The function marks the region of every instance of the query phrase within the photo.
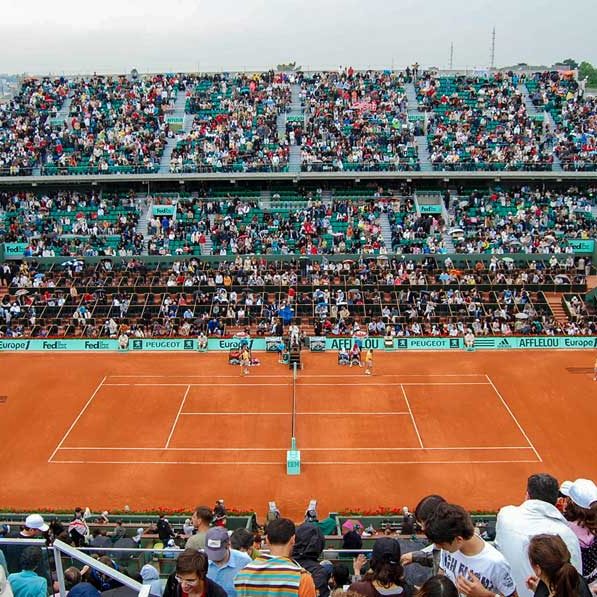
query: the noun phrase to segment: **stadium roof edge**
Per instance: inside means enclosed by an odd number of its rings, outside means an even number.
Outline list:
[[[352,181],[360,179],[413,180],[430,181],[447,180],[494,180],[498,179],[513,180],[534,180],[557,181],[565,179],[589,181],[597,179],[597,172],[557,171],[436,171],[432,172],[412,171],[391,172],[369,171],[352,171],[348,172],[255,173],[204,173],[182,174],[132,174],[28,176],[0,177],[0,187],[24,185],[50,184],[63,184],[137,182],[176,182],[180,183],[198,181],[283,181],[294,182],[315,180],[338,181]]]

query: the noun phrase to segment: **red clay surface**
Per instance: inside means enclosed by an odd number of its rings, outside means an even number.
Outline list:
[[[494,509],[523,500],[526,477],[533,472],[549,471],[560,479],[597,478],[594,423],[597,418],[597,383],[592,381],[593,351],[521,351],[513,352],[423,352],[375,354],[375,375],[365,376],[362,369],[337,367],[335,354],[304,354],[305,368],[299,374],[296,391],[296,438],[302,457],[302,475],[287,477],[285,460],[292,429],[292,378],[288,369],[276,363],[275,355],[260,354],[264,364],[242,378],[238,367],[227,366],[227,354],[1,354],[0,359],[0,394],[8,398],[0,407],[0,507],[20,509],[90,507],[95,510],[122,508],[145,509],[156,507],[189,508],[224,497],[230,506],[264,513],[268,500],[275,500],[284,513],[300,519],[310,498],[318,499],[320,513],[346,508],[374,509],[379,505],[412,507],[422,495],[436,492],[471,509]]]

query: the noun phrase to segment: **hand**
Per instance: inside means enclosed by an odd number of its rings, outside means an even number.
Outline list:
[[[412,552],[410,552],[402,555],[400,559],[400,565],[405,566],[409,565],[413,563],[413,556]]]
[[[361,570],[367,561],[367,557],[363,554],[359,554],[356,558],[353,559],[353,566],[354,574],[358,576],[361,574]]]
[[[458,591],[468,597],[486,597],[494,595],[494,593],[490,592],[482,585],[480,581],[473,573],[469,571],[468,579],[463,576],[458,576],[456,584]]]
[[[526,581],[526,585],[529,590],[534,592],[536,589],[539,582],[539,578],[535,576],[529,576]]]

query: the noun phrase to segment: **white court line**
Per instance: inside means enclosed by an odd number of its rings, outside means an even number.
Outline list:
[[[349,386],[368,387],[377,386],[381,387],[396,386],[451,386],[474,385],[491,385],[486,382],[421,382],[389,383],[300,383],[300,375],[297,381],[297,388],[301,387],[322,386]],[[222,386],[227,384],[218,384]],[[212,384],[204,384],[207,385],[214,385]]]
[[[164,386],[169,387],[213,387],[214,383],[150,383],[107,383],[103,386],[124,386],[160,387]],[[290,387],[291,383],[240,383],[236,384],[224,383],[217,383],[217,386],[236,387],[240,387],[245,388],[255,386],[255,387],[268,386],[275,386]],[[337,384],[329,384],[333,386]]]
[[[498,397],[517,426],[525,439],[535,454],[539,462],[544,462],[533,444],[521,425],[504,399],[488,375],[486,374],[485,376],[493,388]]]
[[[54,460],[51,464],[80,464],[91,465],[95,464],[124,465],[139,465],[143,464],[158,465],[228,465],[236,466],[257,465],[265,465],[281,467],[285,465],[285,461],[276,462],[264,461],[241,462],[223,461],[114,461],[107,460],[103,461],[71,460]],[[338,461],[320,462],[302,461],[303,465],[333,466],[342,465],[419,465],[429,464],[433,465],[444,464],[502,464],[525,463],[536,463],[536,460],[466,460],[410,461],[364,461]]]
[[[407,406],[408,411],[410,415],[414,429],[416,433],[420,446],[420,448],[424,448],[423,442],[411,408],[406,392],[404,389],[403,385],[401,385],[401,389]]]
[[[492,385],[486,382],[417,382],[395,383],[300,383],[300,376],[296,387],[332,386],[347,386],[370,387],[375,386],[379,387],[398,386],[442,386],[483,385]],[[154,387],[166,386],[167,387],[185,387],[189,386],[196,387],[213,387],[215,383],[115,383],[107,383],[103,386],[131,386]],[[234,384],[228,383],[217,383],[217,386],[230,387],[242,387],[242,388],[267,386],[290,387],[290,383],[260,383],[238,383]]]
[[[77,423],[91,403],[105,381],[107,376],[105,375],[87,402],[80,411],[78,415],[72,423],[52,453],[47,462],[51,462],[57,452],[62,446],[62,445]]]
[[[187,388],[181,401],[179,409],[173,424],[165,446],[166,450],[168,448],[172,437],[179,419],[185,403],[187,397],[191,387],[187,385]]]
[[[352,447],[348,448],[344,447],[308,448],[299,448],[303,451],[375,451],[432,451],[483,450],[532,450],[532,446],[497,446],[453,447],[428,447],[424,448],[416,447]],[[266,447],[262,448],[248,447],[216,447],[212,448],[204,447],[169,447],[167,448],[159,447],[84,447],[63,446],[59,450],[122,451],[205,451],[286,451],[288,448],[272,448]]]
[[[183,377],[196,378],[235,378],[240,377],[237,375],[217,375],[203,374],[199,375],[193,374],[165,375],[151,375],[147,374],[129,375],[115,375],[108,375],[109,378],[158,378],[175,379]],[[376,377],[472,377],[477,376],[484,377],[485,373],[442,373],[430,374],[426,373],[414,374],[416,373],[406,374],[401,373],[399,374],[376,374]],[[314,374],[300,373],[298,377],[335,378],[343,378],[347,375],[333,374]],[[251,377],[255,377],[272,378],[276,377],[283,378],[291,377],[292,374],[273,374],[269,375],[263,374],[251,374]]]
[[[337,411],[326,411],[324,412],[296,412],[296,415],[318,415],[343,416],[370,415],[374,416],[399,415],[409,415],[408,411],[357,411],[353,412]],[[291,415],[293,412],[182,412],[181,415],[204,416],[219,416],[234,415],[239,416],[252,415]]]

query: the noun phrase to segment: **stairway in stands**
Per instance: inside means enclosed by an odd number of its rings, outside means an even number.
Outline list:
[[[267,190],[262,190],[260,193],[260,198],[259,203],[260,209],[264,210],[269,210],[271,207],[271,191]]]
[[[405,90],[407,101],[407,107],[408,113],[418,113],[418,103],[416,91],[413,83],[407,83],[405,86]]]
[[[177,134],[176,136],[169,137],[160,162],[159,173],[169,173],[170,169],[170,161],[172,153],[176,146],[177,142]],[[174,107],[174,111],[169,115],[171,116],[183,119],[183,128],[185,132],[187,132],[185,126],[188,120],[185,115],[186,97],[186,92],[183,90],[179,90]],[[192,116],[189,121],[192,123]]]
[[[556,129],[556,125],[552,115],[549,111],[545,110],[544,113],[544,122],[548,125],[550,133]],[[561,163],[558,157],[552,152],[553,158],[552,171],[557,172],[562,172],[563,170]]]
[[[213,243],[211,239],[211,231],[214,225],[215,219],[215,215],[210,213],[208,217],[209,219],[209,229],[206,233],[206,242],[201,245],[201,256],[207,256],[212,255],[213,249]]]
[[[152,202],[145,196],[136,196],[136,202],[139,212],[139,220],[138,220],[135,232],[138,234],[142,234],[144,239],[142,254],[148,254],[148,227],[150,216],[150,212],[152,208]]]
[[[528,114],[531,115],[536,115],[539,113],[536,107],[533,103],[527,88],[526,85],[521,85],[519,89],[521,90],[523,100]]]
[[[392,251],[392,236],[391,227],[387,213],[383,212],[380,216],[380,226],[387,251],[390,252]]]
[[[280,118],[283,118],[282,134],[284,138],[286,134],[286,121],[287,117],[304,117],[304,113],[300,95],[300,85],[296,84],[291,84],[291,100],[290,111],[278,117],[278,131],[280,135]],[[289,147],[289,163],[288,168],[289,172],[298,173],[301,171],[301,150],[300,146],[294,144]]]
[[[424,135],[420,136],[416,136],[415,139],[417,145],[418,155],[418,159],[420,166],[421,171],[425,172],[429,172],[433,171],[430,155],[428,147],[427,137]]]
[[[562,301],[563,293],[551,292],[553,293],[545,293],[545,296],[548,303],[555,319],[559,323],[565,324],[569,322],[567,314],[562,305]]]

